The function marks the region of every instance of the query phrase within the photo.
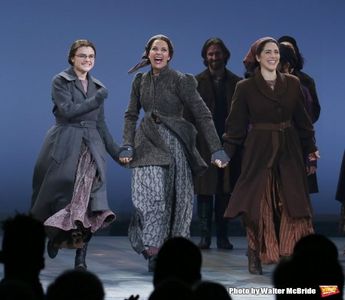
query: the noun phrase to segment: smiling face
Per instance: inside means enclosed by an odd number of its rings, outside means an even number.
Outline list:
[[[206,54],[206,59],[208,67],[210,69],[211,73],[212,71],[223,70],[225,66],[225,56],[221,47],[217,44],[213,44],[207,49]]]
[[[279,51],[278,45],[276,43],[272,42],[267,42],[264,46],[261,52],[257,55],[256,54],[256,59],[259,63],[260,64],[261,72],[266,72],[270,73],[275,72],[279,63],[280,56]]]
[[[148,57],[150,61],[153,72],[155,75],[159,74],[162,69],[167,66],[168,62],[169,62],[170,58],[169,48],[167,42],[166,42],[162,40],[158,39],[153,42],[149,51]]]
[[[75,73],[80,77],[85,77],[88,72],[94,67],[95,59],[95,53],[93,48],[91,47],[87,47],[81,46],[83,47],[78,48],[75,54],[71,59]]]

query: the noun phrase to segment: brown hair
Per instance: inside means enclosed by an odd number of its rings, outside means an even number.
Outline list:
[[[84,39],[80,39],[75,41],[74,41],[70,48],[68,56],[68,60],[69,64],[73,66],[72,58],[76,55],[75,54],[80,47],[90,47],[94,50],[95,56],[96,54],[96,50],[95,46],[91,41]]]
[[[224,58],[225,66],[230,58],[231,54],[230,50],[226,47],[224,43],[220,38],[215,37],[213,38],[209,38],[204,44],[201,51],[201,55],[204,60],[203,61],[203,62],[206,67],[208,66],[207,57],[207,51],[210,46],[215,45],[219,45],[222,50],[225,57]]]

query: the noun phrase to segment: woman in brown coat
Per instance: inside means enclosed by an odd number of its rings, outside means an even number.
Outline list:
[[[308,191],[304,159],[305,153],[310,160],[316,160],[319,156],[315,143],[313,127],[303,105],[303,96],[299,80],[293,76],[277,72],[280,55],[277,41],[269,37],[258,40],[253,44],[244,61],[249,78],[238,83],[235,92],[231,111],[226,122],[226,128],[224,136],[225,149],[232,158],[239,146],[244,145],[244,150],[240,177],[237,182],[224,217],[235,217],[243,213],[246,224],[248,243],[249,272],[255,274],[262,274],[261,261],[265,263],[273,263],[278,261],[280,256],[289,256],[292,252],[294,244],[302,237],[313,232],[311,219],[312,215]]]

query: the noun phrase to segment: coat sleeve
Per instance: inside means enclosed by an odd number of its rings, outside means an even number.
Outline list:
[[[142,73],[137,73],[133,81],[132,85],[129,104],[124,117],[123,143],[123,145],[127,145],[134,146],[134,141],[136,126],[140,111],[141,107],[140,100],[140,86],[142,75]]]
[[[217,134],[213,120],[212,114],[203,100],[197,90],[197,81],[192,75],[188,74],[183,74],[179,80],[178,87],[178,91],[179,97],[186,107],[195,121],[195,124],[198,130],[204,137],[208,145],[210,152],[212,153],[220,149],[221,149],[221,143]]]
[[[309,91],[312,98],[312,109],[314,118],[313,123],[315,123],[319,118],[321,110],[321,107],[319,102],[318,95],[316,89],[315,81],[311,78],[310,77],[310,82],[308,86],[307,87]]]
[[[306,155],[314,152],[318,149],[315,144],[314,129],[310,118],[305,108],[304,103],[304,96],[300,85],[298,84],[296,91],[298,97],[295,110],[294,111],[293,120],[294,118],[294,124],[298,132],[301,142],[304,154]]]
[[[230,157],[233,157],[238,147],[243,145],[245,139],[247,135],[249,120],[249,114],[246,100],[245,99],[245,89],[242,84],[237,84],[232,100],[231,110],[226,120],[225,125],[225,132],[223,136],[224,148],[227,153]]]
[[[84,101],[80,103],[75,103],[73,100],[73,95],[68,88],[66,79],[65,79],[60,76],[56,76],[53,80],[52,85],[52,95],[53,101],[57,108],[59,115],[67,119],[74,118],[94,110],[96,109],[103,103],[104,99],[97,94],[94,96],[88,98]]]
[[[104,106],[105,105],[101,105],[98,116],[97,123],[97,128],[102,139],[104,143],[106,150],[115,161],[119,162],[118,157],[119,151],[119,147],[115,141],[113,139],[109,131],[105,121]]]

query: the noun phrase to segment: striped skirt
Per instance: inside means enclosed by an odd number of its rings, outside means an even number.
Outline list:
[[[258,225],[247,223],[247,231],[248,247],[258,252],[262,263],[266,264],[277,263],[281,257],[290,256],[297,241],[307,235],[314,233],[312,222],[311,218],[291,218],[287,212],[283,205],[282,197],[279,186],[279,179],[270,172],[267,183],[265,192],[260,204],[260,216]]]

